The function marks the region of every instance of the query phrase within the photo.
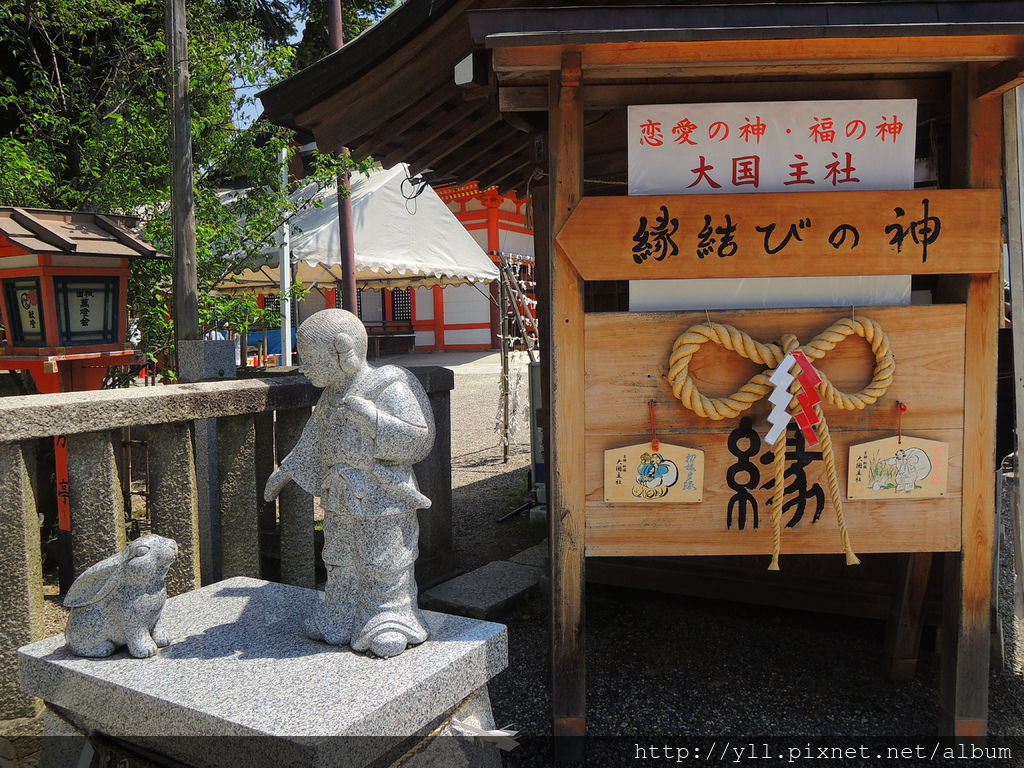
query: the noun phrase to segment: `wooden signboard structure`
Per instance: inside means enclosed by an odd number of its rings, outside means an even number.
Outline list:
[[[755,521],[750,495],[764,515],[772,465],[763,463],[766,405],[762,400],[734,418],[711,421],[682,406],[667,378],[674,341],[691,326],[730,324],[757,343],[780,344],[787,333],[804,345],[843,317],[876,321],[889,336],[897,373],[882,397],[865,410],[845,411],[825,402],[849,539],[857,553],[900,551],[905,562],[887,649],[894,674],[908,674],[916,661],[921,606],[933,555],[940,552],[946,574],[941,705],[946,732],[973,737],[986,731],[994,508],[996,341],[1002,306],[999,233],[1002,96],[1024,81],[1024,6],[1009,2],[810,2],[566,6],[516,0],[459,0],[449,3],[404,3],[380,25],[334,55],[260,96],[272,120],[309,127],[323,152],[350,145],[354,158],[372,153],[424,173],[534,194],[539,296],[548,332],[549,502],[552,563],[552,717],[557,746],[577,749],[586,730],[584,588],[587,556],[745,554],[763,557],[773,548],[769,524]],[[931,126],[942,189],[866,192],[627,197],[627,109],[637,105],[779,102],[811,100],[915,100],[919,137]],[[617,296],[622,280],[912,274],[935,292],[933,306],[818,308],[750,312],[586,313],[587,296]],[[636,447],[651,439],[650,400],[663,444],[690,448],[674,464],[703,452],[701,502],[605,501],[604,450]],[[900,427],[905,435],[947,447],[945,488],[925,499],[903,498],[912,461],[903,453],[891,498],[847,497],[850,449],[894,436]],[[698,391],[721,398],[767,368],[710,341],[693,354],[689,371]],[[800,523],[783,530],[780,560],[795,552],[830,554],[843,551],[832,503],[807,498]],[[871,377],[874,358],[862,340],[850,337],[813,363],[843,392],[857,392]],[[709,215],[722,227],[725,213],[736,223],[736,253],[695,256],[681,229]],[[658,477],[665,461],[628,451],[625,471]],[[743,458],[762,473],[755,489],[751,472],[732,471]],[[806,467],[808,487],[822,480],[813,460]],[[679,219],[678,252],[668,243],[673,219]],[[800,237],[779,243],[794,224]],[[909,405],[899,424],[896,400]],[[756,228],[775,225],[769,240]],[[664,125],[666,142],[681,138]]]
[[[948,65],[949,40],[927,38],[782,41],[562,44],[495,47],[493,65],[499,79],[542,70],[551,74],[548,95],[552,190],[550,389],[551,396],[552,648],[554,733],[567,744],[585,733],[584,573],[587,556],[768,554],[772,547],[767,494],[746,474],[747,513],[742,525],[727,467],[745,458],[757,473],[768,403],[759,403],[740,418],[711,422],[680,406],[666,375],[673,340],[694,324],[726,323],[767,344],[793,333],[803,344],[842,317],[868,316],[886,330],[899,368],[892,386],[874,407],[851,412],[824,405],[832,432],[848,532],[856,552],[909,552],[906,584],[895,602],[907,609],[921,598],[933,552],[945,554],[947,604],[941,706],[946,731],[966,738],[986,732],[993,520],[994,434],[997,326],[1002,308],[1000,206],[1000,104],[997,95],[1016,81],[1006,78],[993,87],[993,58],[1011,60],[1023,50],[1020,37],[961,39],[986,62]],[[739,79],[773,70],[799,72],[801,61],[829,61],[841,49],[850,73],[886,72],[895,47],[908,67],[948,68],[954,139],[954,189],[700,196],[584,197],[584,107],[592,102],[655,103],[676,98],[673,87],[662,93],[648,79],[635,97],[623,85],[631,76],[650,78],[694,66]],[[585,314],[584,280],[851,275],[937,275],[955,301],[927,306],[816,309],[788,310]],[[659,438],[705,451],[703,502],[693,506],[604,501],[604,451],[638,443],[648,434],[646,403],[653,400],[662,415]],[[910,404],[899,427],[907,434],[948,444],[948,486],[937,499],[846,499],[849,447],[896,434],[898,402]],[[691,374],[703,393],[720,398],[763,369],[730,350],[709,343],[694,356]],[[724,217],[731,214],[739,250],[728,258],[700,258],[689,248],[666,242],[674,220]],[[827,500],[820,516],[808,509],[783,510],[784,518],[805,517],[782,538],[783,563],[786,553],[838,553],[844,551]],[[864,341],[850,338],[819,363],[839,390],[855,392],[871,377],[873,357]],[[896,674],[902,654],[914,661],[920,626],[911,621],[889,641]],[[780,234],[797,225],[803,234],[780,251],[762,232],[771,224]],[[512,109],[529,88],[507,89],[504,107]],[[616,85],[587,85],[603,76],[616,78]],[[759,98],[772,93],[770,84],[756,83]],[[722,86],[723,97],[746,89]],[[754,524],[758,503],[763,522]]]

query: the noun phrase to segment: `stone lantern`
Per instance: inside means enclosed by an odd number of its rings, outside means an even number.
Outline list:
[[[108,367],[142,362],[141,353],[127,345],[127,285],[131,258],[170,258],[137,237],[127,228],[137,223],[132,219],[87,213],[0,207],[0,314],[6,334],[6,346],[0,347],[0,370],[29,370],[41,392],[77,391],[99,389]]]

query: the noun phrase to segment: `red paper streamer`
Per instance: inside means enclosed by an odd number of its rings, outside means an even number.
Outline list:
[[[821,402],[821,398],[815,387],[821,381],[821,377],[813,367],[803,351],[795,349],[791,354],[800,367],[800,372],[796,377],[802,390],[795,395],[801,407],[801,412],[794,414],[794,418],[804,435],[808,445],[812,447],[818,444],[819,440],[813,428],[819,422],[814,406]]]

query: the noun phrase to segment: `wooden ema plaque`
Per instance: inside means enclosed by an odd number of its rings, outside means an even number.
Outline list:
[[[948,468],[949,447],[946,443],[907,436],[893,436],[849,448],[848,497],[852,499],[921,499],[942,497],[946,495]]]
[[[585,340],[586,552],[587,556],[637,556],[767,554],[771,552],[770,500],[773,485],[772,450],[764,441],[770,404],[764,399],[737,418],[716,421],[698,416],[676,400],[667,377],[668,356],[675,339],[692,325],[711,321],[731,324],[761,342],[776,342],[785,333],[794,333],[803,344],[852,311],[811,309],[703,312],[605,313],[587,315]],[[831,432],[849,534],[856,553],[959,551],[962,459],[965,307],[961,304],[932,306],[873,308],[856,311],[878,322],[888,335],[897,362],[894,380],[886,395],[864,410],[841,410],[825,402],[822,407]],[[627,444],[650,446],[647,402],[655,400],[662,443],[685,445],[704,452],[703,502],[681,509],[673,504],[652,504],[636,500],[608,501],[605,495],[606,453]],[[943,494],[926,500],[905,493],[892,498],[845,498],[851,447],[895,436],[898,417],[897,400],[909,405],[901,426],[915,437],[948,445],[948,482]],[[786,435],[786,500],[783,509],[782,553],[841,553],[836,514],[828,495],[821,446],[808,446],[796,424],[791,424]],[[706,343],[694,354],[690,370],[700,391],[710,397],[726,396],[764,368],[714,343]],[[865,340],[852,335],[814,364],[843,392],[857,392],[870,380],[874,358]]]
[[[657,447],[649,442],[605,450],[604,465],[604,502],[675,503],[699,503],[703,499],[704,466],[704,452],[700,450],[661,442]]]

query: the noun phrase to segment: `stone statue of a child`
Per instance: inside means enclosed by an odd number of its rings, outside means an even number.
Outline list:
[[[418,527],[416,511],[432,504],[419,490],[411,465],[428,454],[434,439],[434,425],[428,398],[415,376],[397,366],[372,367],[366,360],[367,334],[359,318],[344,310],[328,309],[315,314],[302,323],[296,332],[302,370],[314,385],[325,388],[298,442],[266,483],[265,498],[272,501],[291,479],[308,492],[320,496],[325,511],[323,559],[328,573],[325,595],[304,627],[311,638],[389,658],[427,639],[428,631],[418,608],[414,566],[418,551]]]

